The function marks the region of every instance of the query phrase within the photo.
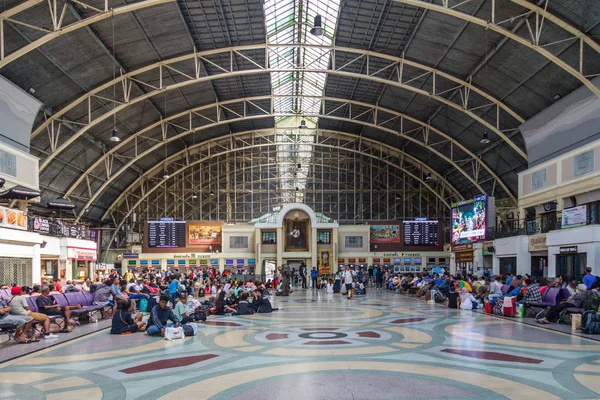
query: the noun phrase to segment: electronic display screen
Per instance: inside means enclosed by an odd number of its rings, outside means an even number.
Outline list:
[[[163,219],[159,221],[148,221],[147,240],[148,248],[186,248],[186,221],[175,221],[171,219]]]
[[[485,240],[487,223],[487,195],[483,194],[462,202],[454,203],[451,210],[451,244],[462,244],[475,242],[481,240]]]
[[[438,229],[438,221],[428,221],[417,220],[413,221],[403,221],[403,241],[405,246],[439,246]]]

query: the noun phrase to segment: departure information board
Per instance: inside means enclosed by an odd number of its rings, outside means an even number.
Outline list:
[[[158,221],[148,221],[147,239],[149,248],[182,248],[186,247],[186,221],[173,221],[175,220],[165,218]]]
[[[416,220],[414,221],[403,221],[403,241],[405,246],[439,246],[438,233],[438,221]]]

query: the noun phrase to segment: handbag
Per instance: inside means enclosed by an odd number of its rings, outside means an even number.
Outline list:
[[[184,338],[184,330],[181,326],[179,327],[166,327],[165,330],[164,339],[167,340],[173,341],[174,340],[183,340]]]

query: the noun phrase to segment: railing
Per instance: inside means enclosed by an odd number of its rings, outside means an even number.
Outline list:
[[[96,241],[97,239],[97,231],[91,229],[85,225],[66,222],[60,219],[55,219],[32,216],[28,216],[28,223],[27,230],[33,232],[48,236],[73,238]]]
[[[486,240],[492,240],[502,238],[526,235],[530,236],[531,235],[540,234],[562,229],[562,215],[559,211],[555,216],[543,218],[539,220],[515,220],[504,222],[500,225],[496,227],[487,229],[486,235]],[[588,213],[587,219],[584,226],[600,224],[600,219],[594,214]]]

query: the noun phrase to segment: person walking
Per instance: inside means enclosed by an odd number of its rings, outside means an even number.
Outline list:
[[[318,289],[317,282],[318,273],[317,272],[316,267],[313,267],[311,271],[312,287],[314,289]]]
[[[354,275],[351,270],[352,269],[348,266],[347,265],[344,275],[344,282],[346,286],[347,293],[348,299],[352,299],[353,293],[353,285]]]

